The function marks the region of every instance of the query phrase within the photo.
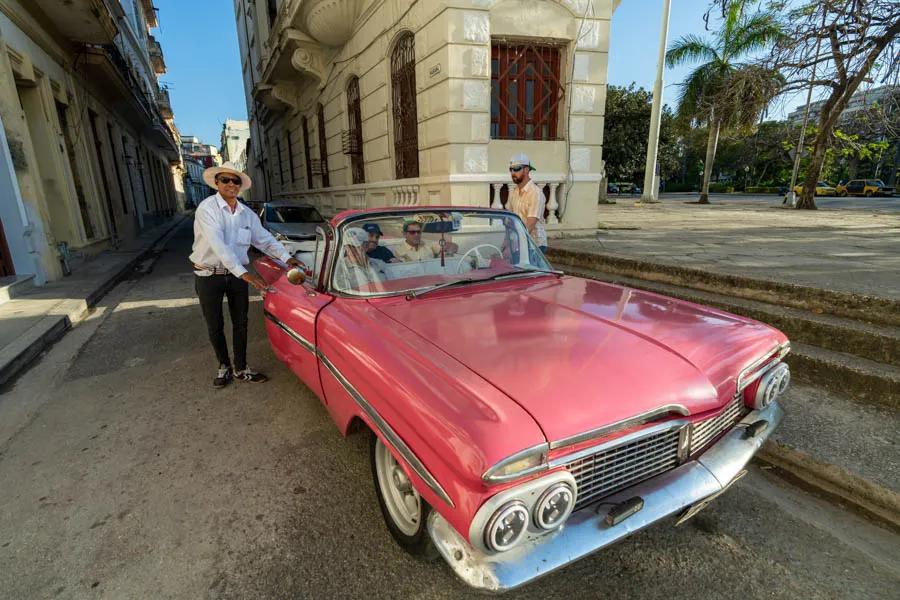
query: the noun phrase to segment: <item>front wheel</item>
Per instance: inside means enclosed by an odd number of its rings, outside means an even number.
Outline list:
[[[438,554],[427,531],[426,521],[431,511],[430,505],[418,494],[398,461],[377,435],[373,434],[370,449],[373,478],[380,508],[389,531],[399,545],[410,554],[427,559],[437,558]]]

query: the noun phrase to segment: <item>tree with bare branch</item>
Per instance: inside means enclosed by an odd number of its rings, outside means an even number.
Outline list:
[[[828,149],[834,141],[834,132],[843,111],[863,83],[886,82],[896,78],[900,65],[900,2],[894,0],[805,0],[801,2],[780,0],[769,4],[770,9],[780,12],[785,33],[765,62],[766,67],[778,69],[786,78],[785,92],[814,88],[825,90],[824,102],[820,110],[808,168],[806,172],[798,208],[815,209],[814,191]],[[716,0],[715,4],[727,4],[730,0]]]

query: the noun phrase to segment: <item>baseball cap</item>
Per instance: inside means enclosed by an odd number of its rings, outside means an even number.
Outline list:
[[[378,224],[374,223],[367,223],[362,225],[362,229],[369,233],[369,234],[382,235],[382,232]]]
[[[524,153],[518,153],[511,157],[509,164],[511,166],[527,166],[532,170],[536,170],[534,166],[532,165],[528,156]]]

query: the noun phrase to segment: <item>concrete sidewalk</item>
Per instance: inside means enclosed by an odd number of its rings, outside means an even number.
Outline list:
[[[180,214],[166,222],[144,232],[137,238],[117,249],[103,252],[87,261],[72,275],[38,288],[33,288],[0,305],[0,387],[14,377],[48,346],[61,337],[71,326],[84,318],[94,304],[123,278],[152,251],[154,247],[190,215]]]
[[[600,206],[598,212],[598,232],[595,238],[550,240],[552,250],[565,250],[641,260],[660,264],[753,278],[900,301],[900,215],[886,213],[838,210],[801,211],[764,206],[727,204],[703,206],[683,203],[666,202],[661,204],[635,206],[634,202]]]

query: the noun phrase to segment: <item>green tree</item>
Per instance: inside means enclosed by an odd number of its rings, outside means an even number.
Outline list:
[[[643,180],[647,148],[652,99],[652,93],[641,88],[636,88],[634,83],[627,87],[609,85],[607,90],[606,109],[604,124],[604,138],[603,143],[607,177],[612,182],[620,181],[639,182]],[[658,160],[661,178],[668,177],[679,170],[681,159],[681,152],[678,145],[679,140],[674,124],[674,116],[668,107],[664,106],[661,118]]]
[[[681,37],[670,46],[666,54],[666,63],[670,68],[686,63],[693,64],[700,63],[682,83],[677,112],[679,119],[686,123],[707,125],[709,129],[704,164],[704,176],[699,202],[708,203],[709,184],[720,132],[726,130],[752,128],[773,97],[780,91],[783,79],[777,71],[740,61],[770,46],[781,37],[781,28],[774,14],[765,11],[749,14],[745,12],[746,0],[728,0],[725,5],[724,18],[720,28],[708,39],[692,34]]]

